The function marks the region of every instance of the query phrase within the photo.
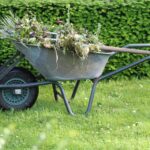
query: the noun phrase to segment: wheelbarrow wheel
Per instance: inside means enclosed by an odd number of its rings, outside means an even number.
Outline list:
[[[26,88],[22,88],[8,89],[4,89],[0,90],[0,106],[3,110],[7,110],[11,109],[18,110],[26,109],[32,107],[36,100],[38,95],[38,87],[32,87],[28,88],[28,87]],[[22,68],[15,68],[7,74],[0,82],[0,84],[8,85],[15,84],[23,84],[27,83],[34,82],[36,81],[34,76],[28,71]]]

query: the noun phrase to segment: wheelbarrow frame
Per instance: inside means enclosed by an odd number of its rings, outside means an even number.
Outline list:
[[[0,89],[4,89],[19,88],[25,88],[40,86],[45,85],[52,84],[53,91],[54,97],[57,102],[59,96],[60,97],[63,99],[63,100],[68,113],[71,115],[74,115],[68,100],[66,96],[65,91],[62,85],[59,81],[52,81],[48,80],[50,81],[45,81],[30,83],[22,84],[8,85],[4,85],[0,84]],[[103,75],[103,74],[96,78],[92,79],[91,78],[92,84],[92,86],[88,104],[87,108],[85,113],[87,114],[90,112],[94,98],[95,93],[97,84],[102,80],[109,78],[112,76],[124,71],[137,65],[146,61],[148,61],[150,60],[150,56],[147,56],[143,58],[128,65],[122,67],[114,71],[107,73]],[[2,67],[0,69],[0,80],[4,78],[23,58],[24,60],[24,55],[17,51],[8,61],[4,63]],[[129,44],[123,47],[128,48],[137,48],[146,47],[150,47],[150,44]],[[72,93],[71,98],[72,100],[75,96],[77,92],[81,80],[76,80],[76,83],[74,87]],[[114,55],[116,54],[115,52]],[[59,88],[59,92],[58,90]]]

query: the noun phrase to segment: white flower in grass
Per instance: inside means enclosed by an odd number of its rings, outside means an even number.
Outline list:
[[[34,145],[32,148],[32,150],[38,150],[38,146]]]
[[[51,127],[51,126],[48,122],[46,125],[47,130],[48,129],[52,128]]]
[[[137,125],[135,124],[131,125],[134,127]]]
[[[138,111],[134,110],[131,112],[135,113]]]
[[[0,149],[2,149],[6,142],[5,141],[3,138],[0,138]]]
[[[43,132],[39,134],[41,135],[39,136],[41,141],[44,141],[46,138],[46,134]]]
[[[127,126],[128,129],[130,129],[130,126]]]
[[[88,98],[86,97],[83,99],[88,100]]]
[[[7,128],[4,129],[4,133],[6,136],[10,135],[11,131]]]
[[[143,85],[141,84],[139,84],[140,88],[143,88]]]

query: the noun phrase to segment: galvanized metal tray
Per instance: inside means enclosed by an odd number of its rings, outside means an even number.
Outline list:
[[[26,58],[33,66],[39,72],[43,75],[46,79],[54,81],[67,80],[89,79],[93,79],[99,77],[102,73],[107,63],[110,56],[114,54],[114,52],[110,52],[90,53],[89,56],[84,60],[82,60],[77,56],[70,53],[65,54],[61,51],[57,51],[57,52],[53,50],[32,45],[26,45],[22,43],[18,42],[14,42],[15,45],[17,50],[24,54]]]

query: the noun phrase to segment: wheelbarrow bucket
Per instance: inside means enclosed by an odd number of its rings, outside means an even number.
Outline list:
[[[15,45],[17,50],[24,54],[26,58],[33,66],[40,73],[47,79],[53,81],[69,80],[88,79],[93,79],[98,77],[102,74],[107,62],[108,62],[109,57],[115,53],[113,52],[106,52],[94,53],[90,53],[87,59],[83,60],[75,55],[71,54],[65,54],[61,51],[57,51],[53,50],[32,45],[25,45],[22,43],[18,42],[14,42]]]

